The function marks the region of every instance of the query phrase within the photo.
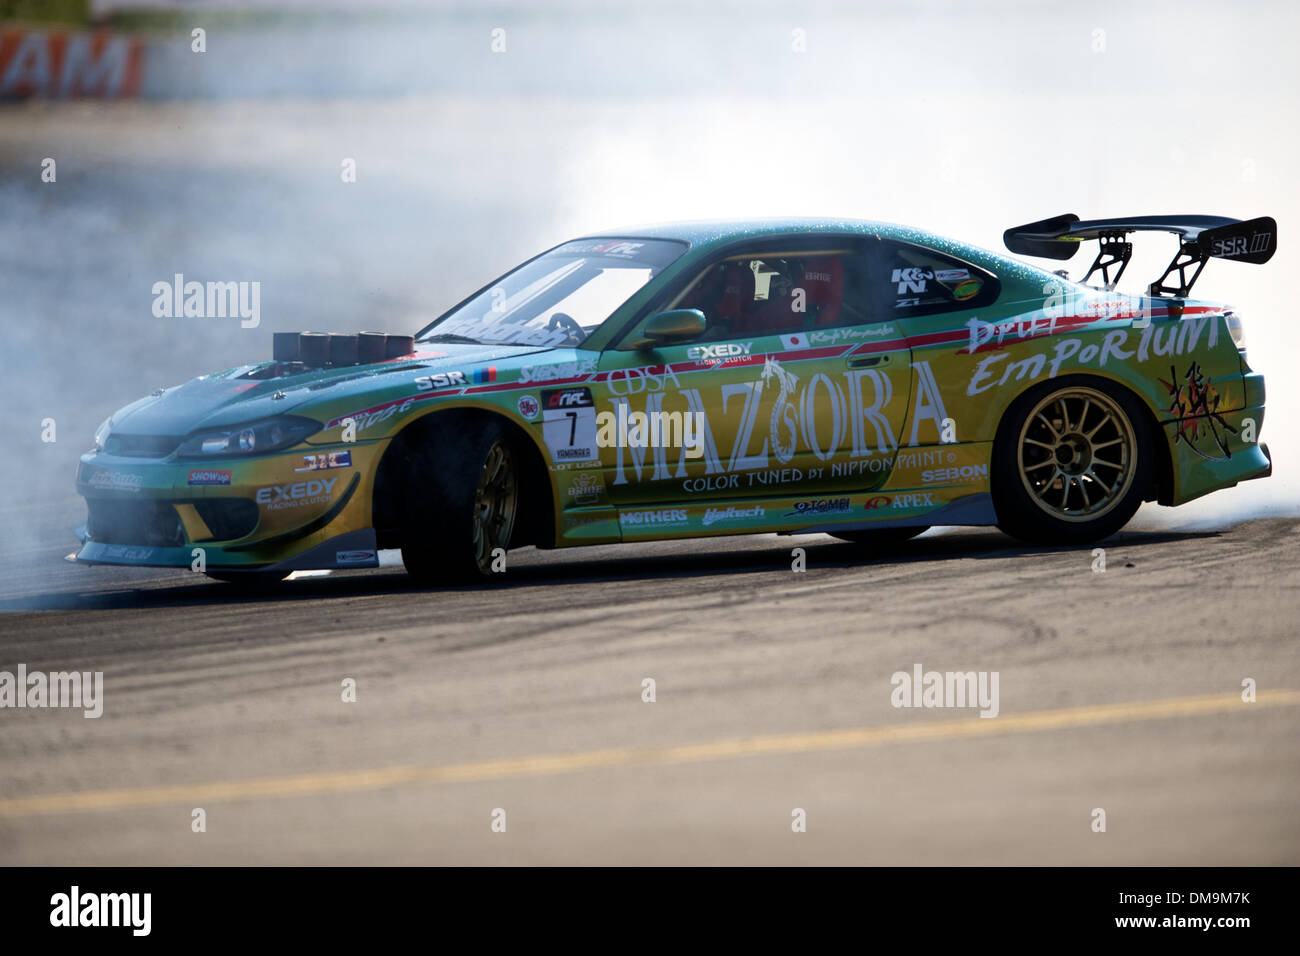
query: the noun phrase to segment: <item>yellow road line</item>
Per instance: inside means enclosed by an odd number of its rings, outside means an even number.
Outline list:
[[[26,796],[0,800],[0,817],[130,809],[166,805],[202,806],[230,801],[372,791],[406,785],[483,782],[508,778],[547,776],[601,768],[678,765],[756,756],[809,753],[854,749],[896,742],[952,740],[1231,712],[1248,712],[1261,707],[1300,705],[1300,690],[1259,691],[1256,703],[1245,704],[1238,693],[1110,704],[980,718],[974,715],[958,720],[920,720],[888,726],[731,739],[659,748],[617,748],[432,766],[391,767],[192,784]]]

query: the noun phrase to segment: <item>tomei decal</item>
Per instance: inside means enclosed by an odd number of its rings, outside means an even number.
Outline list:
[[[440,373],[417,377],[414,381],[418,391],[428,391],[456,386],[464,386],[468,384],[465,375],[458,371],[447,373]],[[478,372],[475,372],[475,382],[479,381]],[[493,377],[496,369],[492,369]]]
[[[338,478],[329,478],[261,488],[256,491],[255,498],[258,503],[264,505],[268,511],[326,503]]]
[[[797,516],[817,516],[829,514],[846,514],[852,512],[851,500],[848,496],[838,498],[816,499],[795,502],[791,511],[785,513],[784,517]]]
[[[1197,349],[1204,334],[1206,348],[1213,349],[1217,342],[1219,315],[1205,315],[1172,322],[1148,325],[1137,337],[1127,328],[1114,329],[1105,333],[1100,343],[1085,344],[1082,338],[1057,339],[1051,353],[1037,353],[1017,360],[1005,352],[990,353],[976,364],[966,390],[969,397],[1012,381],[1029,383],[1043,376],[1055,378],[1067,361],[1074,367],[1106,367],[1111,360],[1145,362],[1152,356],[1181,356]]]
[[[543,423],[543,438],[551,454],[552,460],[558,462],[588,461],[598,459],[596,411],[590,389],[585,387],[542,391]]]
[[[351,450],[341,450],[307,455],[303,455],[303,466],[293,469],[296,473],[347,467],[352,467]]]
[[[187,484],[193,486],[218,485],[231,485],[232,471],[224,470],[189,470]]]

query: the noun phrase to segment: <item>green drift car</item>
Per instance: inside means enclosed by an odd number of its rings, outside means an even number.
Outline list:
[[[1005,244],[1016,254],[1066,260],[1087,240],[1099,246],[1083,282],[920,230],[863,221],[798,220],[654,226],[568,241],[518,266],[413,335],[276,333],[273,360],[208,374],[138,400],[105,420],[79,466],[76,483],[89,508],[75,560],[85,563],[198,568],[221,579],[266,580],[298,570],[375,567],[380,549],[399,548],[408,573],[429,584],[490,578],[512,546],[558,547],[746,533],[825,533],[856,542],[890,542],[938,525],[995,525],[1023,540],[1069,544],[1095,541],[1118,531],[1146,499],[1171,506],[1272,472],[1267,448],[1258,441],[1264,413],[1264,379],[1247,364],[1240,319],[1228,307],[1189,299],[1191,285],[1210,257],[1264,263],[1276,249],[1274,220],[1170,216],[1084,221],[1068,214],[1006,231]],[[1179,253],[1141,297],[1113,291],[1131,255],[1130,235],[1150,230],[1176,234]]]

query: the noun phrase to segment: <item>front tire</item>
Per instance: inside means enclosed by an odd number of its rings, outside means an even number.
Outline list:
[[[1011,405],[999,429],[993,451],[992,490],[999,528],[1009,535],[1031,543],[1080,544],[1096,541],[1114,534],[1130,520],[1151,487],[1154,457],[1151,432],[1144,409],[1129,392],[1101,378],[1077,376],[1032,388]]]
[[[520,457],[500,422],[493,420],[450,419],[432,422],[419,449],[410,457],[402,485],[401,515],[401,553],[407,572],[417,582],[428,585],[481,582],[492,578],[495,561],[509,546],[519,510]]]

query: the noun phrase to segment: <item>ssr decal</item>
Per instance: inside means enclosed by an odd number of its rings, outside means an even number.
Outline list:
[[[418,391],[430,391],[449,387],[464,386],[468,384],[465,375],[460,371],[445,373],[437,373],[426,376],[417,377],[414,381]],[[495,369],[492,369],[493,379],[495,376]]]

